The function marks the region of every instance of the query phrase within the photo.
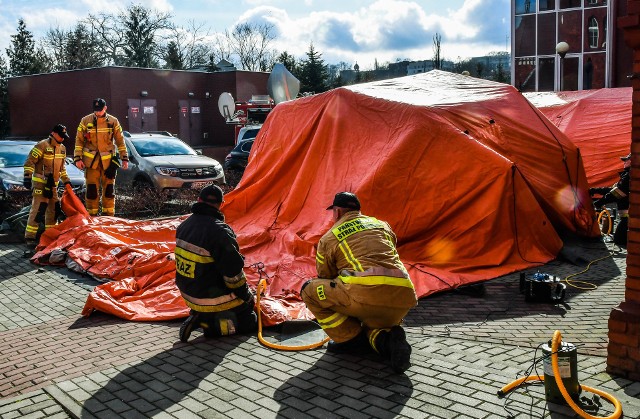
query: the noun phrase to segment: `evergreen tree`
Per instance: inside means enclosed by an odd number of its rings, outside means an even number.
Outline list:
[[[89,30],[85,25],[80,23],[76,26],[74,30],[67,35],[66,41],[64,46],[65,58],[64,56],[65,65],[65,69],[69,70],[76,69],[99,67],[103,65],[103,61],[98,50],[98,46]]]
[[[0,138],[10,133],[9,105],[8,98],[8,81],[9,73],[6,61],[0,54]]]
[[[306,54],[308,59],[302,62],[300,68],[301,93],[320,93],[328,90],[327,82],[328,78],[328,72],[325,64],[321,57],[322,55],[315,50],[311,42],[309,50]]]
[[[156,41],[157,32],[162,29],[170,29],[170,14],[161,14],[150,10],[140,5],[131,5],[126,11],[121,14],[120,18],[122,22],[124,33],[124,42],[123,49],[126,57],[125,64],[136,67],[153,68],[158,66],[158,62],[155,58],[158,51],[158,45]]]
[[[276,58],[276,62],[282,63],[285,67],[290,72],[297,77],[298,69],[298,65],[297,65],[295,57],[285,51]]]
[[[165,55],[164,53],[165,68],[169,69],[180,70],[184,70],[184,58],[179,50],[178,45],[175,41],[170,41],[167,45]]]
[[[44,52],[41,48],[36,50],[35,42],[32,33],[26,29],[26,25],[23,19],[19,19],[17,33],[16,35],[11,35],[11,47],[5,50],[9,59],[9,76],[18,76],[36,74],[42,73],[47,71],[49,66],[48,61]]]

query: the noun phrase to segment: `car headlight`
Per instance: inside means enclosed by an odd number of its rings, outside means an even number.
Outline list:
[[[165,176],[178,177],[180,173],[179,169],[174,167],[155,167],[156,171],[160,174]]]
[[[218,169],[214,166],[210,166],[212,167],[204,167],[202,168],[203,172],[203,176],[204,175],[208,177],[213,177],[217,176],[220,170],[221,169]]]
[[[5,179],[3,179],[2,182],[5,190],[9,192],[22,191],[27,191],[28,189],[24,186],[22,182]]]

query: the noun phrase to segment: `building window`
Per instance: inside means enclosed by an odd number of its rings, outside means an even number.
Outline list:
[[[606,46],[607,34],[607,17],[604,17],[603,22],[603,38],[604,40],[602,44],[602,48],[605,48]]]
[[[598,23],[596,18],[592,16],[589,19],[588,24],[588,28],[589,46],[592,48],[598,48],[599,44],[599,38]]]
[[[588,4],[591,5],[596,5],[598,4],[598,0],[588,0]]]

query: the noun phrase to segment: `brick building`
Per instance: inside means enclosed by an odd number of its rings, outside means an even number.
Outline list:
[[[169,131],[194,147],[203,148],[221,146],[232,146],[234,142],[234,127],[227,124],[218,109],[218,98],[222,92],[230,92],[237,101],[249,101],[253,95],[266,95],[269,73],[241,71],[203,72],[150,69],[109,66],[96,68],[10,78],[8,86],[12,137],[43,138],[57,122],[66,124],[70,132],[74,132],[82,116],[92,113],[91,103],[94,98],[101,97],[107,101],[108,111],[119,119],[124,130],[132,132],[153,131]]]
[[[627,77],[632,71],[632,51],[624,42],[622,31],[616,24],[616,19],[627,14],[626,0],[511,0],[512,32],[512,67],[511,79],[514,86],[523,91],[550,91],[594,89],[608,87],[627,87],[632,85]],[[568,50],[561,55],[555,50],[560,42],[568,43]]]

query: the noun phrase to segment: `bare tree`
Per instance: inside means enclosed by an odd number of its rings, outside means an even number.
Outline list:
[[[173,66],[169,66],[169,68],[180,69],[191,69],[200,67],[206,65],[211,53],[210,49],[205,42],[210,35],[209,29],[205,28],[205,23],[197,23],[191,19],[186,27],[173,27],[170,34],[167,38],[169,42],[163,47],[163,59],[168,63],[167,57],[171,54],[174,60],[179,59],[181,64],[180,68]]]
[[[243,23],[236,26],[231,32],[225,31],[225,40],[231,53],[237,57],[240,67],[245,70],[256,71],[260,70],[265,71],[273,66],[278,53],[273,49],[269,47],[275,38],[274,31],[274,26],[270,24],[261,24]]]
[[[42,42],[44,48],[51,61],[51,64],[54,70],[65,70],[65,46],[67,42],[67,39],[70,33],[58,27],[54,28],[50,28],[46,33]]]
[[[433,38],[433,57],[434,69],[441,69],[442,67],[442,62],[443,60],[441,54],[441,35],[437,33],[436,33]]]
[[[90,26],[94,37],[101,47],[98,52],[101,58],[106,64],[123,65],[125,60],[123,48],[124,43],[124,33],[120,29],[118,20],[113,15],[103,12],[96,15],[89,14],[85,22]]]

